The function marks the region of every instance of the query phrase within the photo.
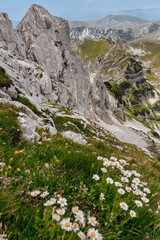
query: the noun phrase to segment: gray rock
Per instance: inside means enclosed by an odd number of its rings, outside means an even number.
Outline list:
[[[0,91],[0,98],[5,99],[9,101],[11,100],[11,97],[7,94],[1,90]]]
[[[79,144],[86,145],[87,143],[87,142],[83,137],[82,135],[71,131],[65,131],[67,132],[62,132],[62,136],[65,138],[68,138]]]

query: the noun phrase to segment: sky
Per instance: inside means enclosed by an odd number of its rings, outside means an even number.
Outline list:
[[[0,12],[7,12],[11,20],[18,21],[22,19],[29,8],[33,4],[38,4],[46,8],[53,15],[65,18],[69,20],[74,20],[97,18],[104,15],[104,16],[111,12],[112,13],[122,10],[137,9],[160,8],[160,0],[0,0]]]

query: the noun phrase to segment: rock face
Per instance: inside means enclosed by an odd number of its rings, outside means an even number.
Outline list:
[[[8,50],[13,54],[19,55],[36,63],[46,72],[51,80],[48,80],[50,86],[45,86],[45,82],[41,83],[44,85],[42,93],[46,96],[46,92],[56,88],[57,102],[67,107],[78,110],[84,113],[88,112],[90,103],[89,99],[90,85],[89,77],[81,62],[79,60],[71,50],[70,46],[69,27],[67,21],[53,16],[50,14],[43,8],[37,5],[32,5],[22,21],[18,25],[16,30],[13,30],[11,22],[6,14],[0,14],[0,23],[2,27],[0,38],[1,45],[4,49]]]

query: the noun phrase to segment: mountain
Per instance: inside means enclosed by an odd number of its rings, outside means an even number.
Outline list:
[[[72,42],[76,42],[83,41],[83,39],[87,38],[92,39],[102,37],[110,37],[112,40],[117,41],[118,39],[128,41],[130,41],[134,39],[143,37],[149,33],[151,33],[156,32],[159,28],[159,24],[155,22],[151,21],[144,20],[140,18],[135,17],[126,15],[109,15],[104,18],[98,20],[90,21],[77,21],[69,22],[71,30],[71,38]]]
[[[120,41],[115,43],[111,38],[86,39],[72,49],[70,41],[69,25],[66,20],[53,16],[41,6],[33,4],[15,30],[6,13],[0,14],[0,213],[0,239],[62,239],[66,240],[71,239],[158,239],[159,235],[159,160],[160,143],[159,124],[159,94],[155,85],[150,83],[146,78],[142,62],[135,56],[136,46],[131,46]],[[158,63],[157,45],[144,45],[140,44],[142,48],[138,51],[143,54],[146,48],[145,60],[152,52],[151,63]],[[122,17],[118,20],[123,21]],[[152,74],[151,70],[148,74]]]

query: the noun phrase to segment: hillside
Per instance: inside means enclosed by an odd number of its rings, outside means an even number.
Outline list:
[[[69,26],[66,20],[53,16],[49,12],[39,5],[32,5],[15,30],[6,13],[0,14],[0,173],[0,238],[11,240],[49,239],[53,240],[69,240],[88,239],[95,240],[108,239],[112,240],[117,239],[125,240],[130,239],[153,239],[158,240],[160,232],[159,227],[160,208],[159,199],[160,160],[159,117],[159,105],[156,101],[159,93],[154,85],[146,79],[141,61],[128,52],[129,47],[105,38],[90,40],[86,39],[71,50]]]

